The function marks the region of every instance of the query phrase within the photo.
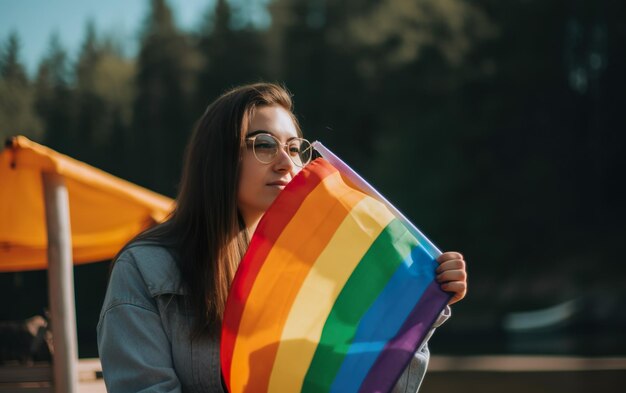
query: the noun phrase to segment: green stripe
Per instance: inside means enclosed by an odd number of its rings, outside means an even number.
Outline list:
[[[311,392],[328,391],[336,375],[340,368],[357,330],[359,322],[384,288],[400,264],[417,244],[415,239],[397,219],[393,219],[375,240],[351,275],[338,297],[325,323],[319,343],[304,380],[302,392]]]

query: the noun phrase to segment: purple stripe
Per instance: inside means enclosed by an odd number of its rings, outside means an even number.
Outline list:
[[[434,282],[429,285],[401,328],[396,337],[389,341],[370,370],[358,392],[387,392],[391,390],[423,341],[425,337],[450,298],[449,294],[441,290],[438,283]]]

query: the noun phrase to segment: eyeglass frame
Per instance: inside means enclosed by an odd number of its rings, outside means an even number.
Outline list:
[[[259,162],[263,164],[270,164],[275,161],[278,156],[278,150],[282,150],[286,152],[291,162],[297,167],[302,168],[312,161],[313,155],[313,151],[311,151],[310,155],[306,163],[300,164],[294,161],[294,159],[288,150],[289,146],[289,143],[295,140],[308,143],[309,147],[304,150],[312,150],[313,147],[310,141],[304,138],[298,137],[290,138],[287,142],[283,144],[278,138],[269,132],[260,130],[261,132],[253,134],[255,135],[245,137],[245,143],[251,143],[251,146],[255,159]],[[266,162],[261,160],[257,155],[254,143],[258,136],[268,136],[274,139],[279,148],[275,154],[270,161]]]

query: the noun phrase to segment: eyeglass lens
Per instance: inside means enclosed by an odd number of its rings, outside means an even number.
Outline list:
[[[269,163],[273,161],[277,155],[281,146],[279,142],[272,136],[267,134],[260,134],[255,137],[253,147],[256,158],[263,163]],[[311,160],[312,149],[310,144],[307,140],[298,138],[288,141],[286,145],[286,150],[290,158],[294,164],[301,167],[307,164]]]

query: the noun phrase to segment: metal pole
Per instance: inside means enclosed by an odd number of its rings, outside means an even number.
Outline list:
[[[74,294],[73,265],[69,209],[69,200],[64,178],[56,173],[42,173],[42,177],[45,200],[45,208],[48,245],[48,275],[49,297],[54,350],[53,359],[54,391],[58,393],[78,393],[77,350],[77,339]]]

